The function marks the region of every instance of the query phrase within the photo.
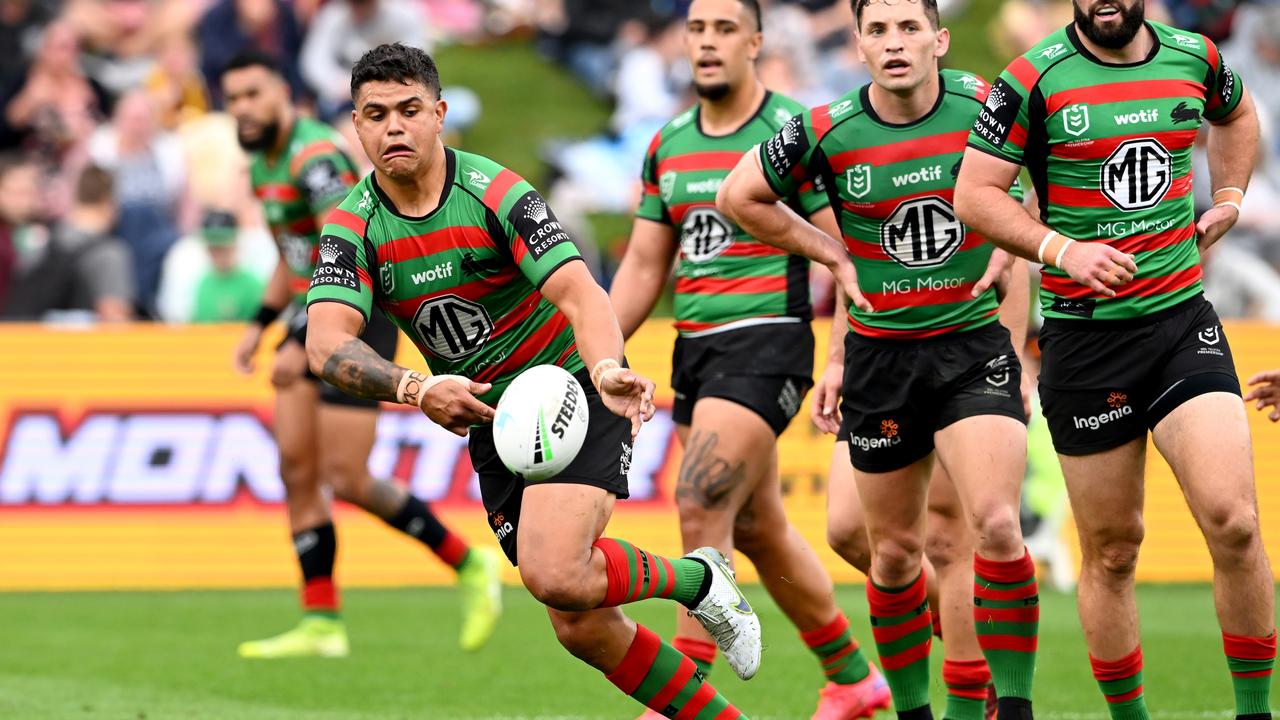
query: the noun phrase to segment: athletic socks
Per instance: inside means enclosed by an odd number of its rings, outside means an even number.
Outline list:
[[[944,720],[984,720],[988,689],[991,684],[991,673],[986,662],[982,659],[963,661],[946,659],[943,663],[942,676],[947,689],[947,696]]]
[[[741,712],[728,703],[699,673],[693,661],[674,648],[662,642],[658,636],[643,626],[637,625],[636,635],[621,663],[605,677],[623,692],[655,711],[667,717],[685,720],[746,720]]]
[[[989,666],[999,698],[1020,698],[1030,701],[1036,654],[1039,616],[1038,593],[1034,562],[1025,552],[1022,558],[1012,561],[992,561],[975,554],[974,617],[978,641]]]
[[[838,612],[834,620],[825,626],[813,630],[800,633],[801,638],[814,654],[818,657],[828,681],[838,684],[854,684],[869,676],[870,668],[851,632],[847,618],[842,612]]]
[[[645,552],[622,540],[601,537],[592,546],[601,551],[606,562],[607,584],[606,595],[600,607],[610,607],[656,597],[672,599],[688,608],[694,608],[706,595],[711,580],[710,569],[701,561],[687,558],[671,559]]]
[[[1150,720],[1150,715],[1147,709],[1143,695],[1143,657],[1140,645],[1120,660],[1108,661],[1100,660],[1090,655],[1093,673],[1107,701],[1112,720]]]
[[[672,642],[672,646],[691,660],[704,677],[708,677],[712,668],[717,652],[717,646],[714,642],[682,637],[675,637]]]
[[[932,637],[932,620],[927,601],[923,571],[911,584],[898,588],[885,588],[869,580],[866,586],[874,638],[879,654],[881,666],[893,696],[894,706],[901,720],[930,718],[929,699],[930,674],[929,659]]]
[[[400,511],[392,518],[385,520],[390,526],[417,539],[428,547],[447,564],[455,569],[460,568],[466,561],[470,550],[466,542],[446,528],[432,512],[427,504],[412,495],[408,495]]]
[[[293,536],[293,543],[303,575],[304,582],[301,595],[303,610],[309,614],[318,614],[336,617],[339,609],[339,595],[332,578],[336,555],[336,534],[332,521],[298,533]]]
[[[1237,718],[1241,720],[1270,720],[1269,691],[1277,650],[1277,635],[1274,629],[1269,636],[1263,637],[1238,636],[1222,632],[1224,649],[1235,693]]]

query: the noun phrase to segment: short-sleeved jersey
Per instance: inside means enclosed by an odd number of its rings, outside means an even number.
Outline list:
[[[318,263],[307,302],[337,301],[353,306],[367,318],[376,305],[414,342],[434,374],[455,374],[494,384],[480,399],[492,405],[520,371],[538,364],[556,364],[572,372],[583,369],[569,320],[538,291],[542,284],[558,268],[581,257],[570,238],[540,194],[514,172],[481,156],[446,147],[446,181],[437,208],[422,218],[400,214],[378,186],[372,174],[363,179],[330,215],[321,234]]]
[[[688,109],[660,130],[651,141],[642,170],[643,194],[636,217],[673,226],[680,237],[674,303],[676,328],[683,336],[697,336],[750,325],[810,320],[812,313],[809,299],[808,260],[760,242],[749,236],[716,209],[715,198],[720,185],[745,152],[772,136],[791,117],[804,109],[798,102],[768,91],[758,109],[740,128],[724,136],[709,136],[702,131],[699,106]],[[827,206],[826,195],[807,183],[786,199],[789,205],[804,218]]]
[[[1105,64],[1084,47],[1073,24],[1054,33],[1025,54],[1015,59],[996,81],[968,141],[972,147],[1028,168],[1038,195],[1040,220],[1077,241],[1098,241],[1134,255],[1139,272],[1132,282],[1116,288],[1116,298],[1100,297],[1053,266],[1044,267],[1040,297],[1043,315],[1050,318],[1131,319],[1159,311],[1200,294],[1202,273],[1195,239],[1191,157],[1193,142],[1203,121],[1223,119],[1237,107],[1244,92],[1241,81],[1226,65],[1212,40],[1150,21],[1146,24],[1156,41],[1149,55],[1138,64]]]
[[[926,115],[911,124],[890,124],[879,117],[869,99],[870,85],[794,117],[758,151],[764,175],[774,192],[785,197],[810,178],[821,178],[838,218],[845,243],[857,271],[860,289],[876,310],[872,314],[850,307],[850,329],[864,336],[909,339],[975,329],[995,321],[998,303],[993,289],[972,298],[972,287],[984,274],[994,246],[958,221],[953,207],[954,184],[970,130],[989,89],[982,79],[969,73],[943,69],[937,102]],[[1011,192],[1020,199],[1022,190],[1016,187]]]
[[[296,299],[305,296],[315,268],[319,244],[319,228],[316,218],[321,217],[349,193],[356,180],[355,165],[344,151],[341,136],[331,127],[310,118],[300,117],[295,120],[284,154],[274,163],[269,162],[262,152],[254,152],[250,158],[250,174],[253,191],[262,204],[268,225],[291,272],[290,287]]]

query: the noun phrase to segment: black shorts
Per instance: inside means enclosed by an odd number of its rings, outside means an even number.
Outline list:
[[[590,380],[589,371],[583,370],[575,374],[586,394],[589,414],[588,428],[583,445],[576,458],[558,475],[541,483],[582,484],[601,488],[621,499],[628,498],[628,475],[632,454],[631,423],[627,419],[617,416],[605,407]],[[493,440],[492,426],[486,425],[470,428],[468,444],[471,462],[478,475],[480,491],[491,529],[512,565],[517,565],[517,539],[523,490],[528,482],[505,466],[498,454]]]
[[[928,456],[934,449],[934,433],[964,418],[983,415],[1007,416],[1026,423],[1021,393],[1021,368],[1006,328],[995,322],[976,330],[916,340],[891,340],[865,337],[851,332],[845,338],[845,369],[842,392],[840,438],[849,442],[851,462],[858,471],[881,474],[902,469]]]
[[[399,336],[398,328],[380,311],[376,309],[370,314],[370,319],[360,339],[370,346],[380,357],[393,361],[396,354]],[[380,401],[349,395],[315,375],[308,366],[305,372],[305,378],[318,383],[320,390],[320,401],[325,404],[377,410]],[[299,340],[305,344],[306,328],[306,312],[303,308],[290,319],[287,334],[281,345],[292,339]]]
[[[1200,295],[1166,310],[1136,320],[1108,321],[1046,319],[1039,336],[1042,359],[1040,382],[1041,403],[1057,452],[1066,456],[1089,455],[1118,447],[1144,435],[1175,408],[1201,393],[1224,391],[1239,395],[1241,391],[1229,345],[1213,306]]]
[[[672,413],[675,423],[687,425],[691,423],[695,403],[703,397],[715,397],[730,400],[751,410],[763,418],[777,435],[781,434],[798,411],[806,394],[813,386],[814,340],[810,323],[800,322],[751,326],[697,337],[681,337],[676,340],[672,362],[672,384],[676,397]]]

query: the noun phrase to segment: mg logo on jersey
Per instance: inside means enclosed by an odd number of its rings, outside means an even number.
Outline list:
[[[914,268],[934,267],[945,263],[961,246],[964,236],[964,227],[958,220],[950,203],[937,195],[903,201],[881,225],[880,239],[882,248],[890,257],[903,266]]]
[[[1103,163],[1100,169],[1100,190],[1115,207],[1124,211],[1133,211],[1151,208],[1160,202],[1172,185],[1172,173],[1171,155],[1159,142],[1151,138],[1128,140],[1120,144]]]
[[[688,261],[695,263],[705,263],[717,257],[733,244],[735,231],[731,223],[713,207],[694,208],[686,214],[683,225],[681,241],[681,252]]]
[[[659,179],[659,188],[661,197],[663,201],[669,203],[673,196],[677,181],[677,174],[673,171],[669,171],[662,174]]]
[[[429,350],[438,357],[455,361],[466,357],[478,351],[489,338],[493,330],[493,324],[485,308],[479,304],[448,293],[423,302],[413,319],[413,326]]]
[[[870,164],[858,164],[846,170],[847,193],[854,198],[859,199],[863,198],[870,192],[872,167]]]
[[[1064,131],[1070,135],[1078,137],[1082,135],[1089,129],[1090,125],[1088,106],[1082,103],[1078,103],[1062,109],[1062,114]]]

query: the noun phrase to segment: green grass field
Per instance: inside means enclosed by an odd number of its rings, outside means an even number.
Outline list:
[[[345,594],[345,611],[354,653],[346,660],[244,661],[235,657],[236,642],[282,630],[296,619],[292,591],[0,595],[0,718],[79,720],[182,718],[256,720],[555,718],[634,718],[638,708],[594,671],[571,658],[556,643],[541,608],[519,588],[507,591],[508,612],[492,644],[469,656],[456,649],[454,595],[447,589],[412,588],[391,590],[352,590]],[[1231,692],[1207,586],[1157,586],[1141,588],[1148,701],[1157,718],[1231,718]],[[739,682],[722,663],[712,677],[718,687],[754,720],[809,718],[820,682],[817,665],[760,587],[748,591],[762,614],[766,650],[760,674],[749,683]],[[1107,717],[1089,670],[1071,596],[1049,594],[1043,597],[1042,631],[1035,701],[1044,720],[1083,720]],[[671,603],[650,601],[627,609],[638,619],[668,636],[675,621]],[[841,587],[839,598],[865,645],[870,642],[862,587]]]

